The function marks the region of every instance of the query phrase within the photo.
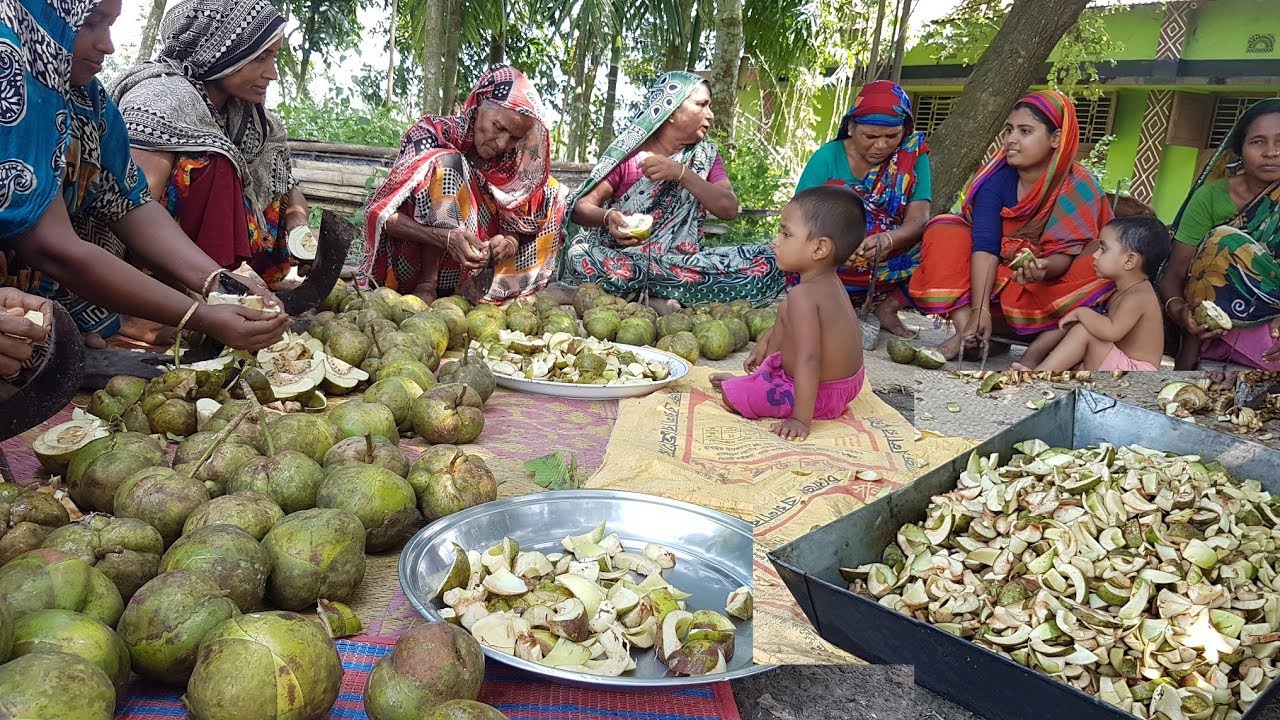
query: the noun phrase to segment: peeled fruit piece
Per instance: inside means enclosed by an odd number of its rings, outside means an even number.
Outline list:
[[[247,490],[212,499],[197,508],[188,518],[184,525],[183,534],[189,534],[200,528],[216,525],[229,525],[240,529],[256,540],[261,540],[271,528],[284,517],[284,513],[277,503],[260,493],[251,490]]]
[[[400,546],[413,533],[420,516],[416,506],[416,498],[413,488],[406,480],[383,468],[366,465],[344,465],[333,469],[320,485],[317,495],[317,507],[344,510],[356,516],[366,529],[366,549],[370,552],[378,552]]]
[[[237,614],[238,610],[223,588],[201,571],[177,570],[159,576],[142,587],[130,601],[119,621],[118,632],[130,654],[134,671],[147,678],[169,684],[185,684],[195,663],[200,642],[213,627]]]
[[[398,445],[381,436],[347,437],[329,450],[324,459],[323,467],[326,471],[337,466],[351,464],[364,464],[377,466],[388,470],[401,477],[405,477],[409,471],[409,462],[404,452]]]
[[[475,353],[468,351],[462,359],[449,362],[442,366],[437,376],[439,384],[461,383],[471,387],[479,396],[482,402],[487,402],[496,388],[496,380],[487,363]]]
[[[130,476],[118,489],[114,501],[114,512],[118,517],[137,518],[157,529],[167,545],[172,543],[181,535],[183,526],[190,514],[202,504],[209,500],[209,495],[203,484],[189,477],[180,475],[165,467],[153,467]]]
[[[470,386],[459,383],[450,383],[435,386],[414,400],[411,410],[411,421],[416,433],[429,442],[435,444],[463,444],[473,442],[483,430],[484,418],[482,411],[483,400]]]
[[[491,706],[473,700],[451,700],[434,707],[430,712],[420,718],[422,720],[507,720],[507,716]]]
[[[318,237],[312,229],[303,224],[292,229],[287,236],[287,246],[290,254],[298,260],[307,261],[314,260],[318,251]]]
[[[196,529],[180,538],[164,555],[161,562],[161,573],[179,570],[192,570],[204,573],[228,591],[228,595],[242,612],[249,612],[260,604],[265,593],[267,577],[271,571],[270,557],[254,538],[239,528],[229,525],[213,525]]]
[[[111,626],[115,624],[123,609],[124,603],[114,584],[100,571],[73,555],[51,548],[42,548],[22,554],[0,569],[0,604],[7,606],[11,619],[16,620],[29,613],[44,609],[57,608],[79,612]]]
[[[946,359],[942,354],[930,348],[917,348],[915,351],[914,364],[925,369],[938,369],[942,367],[946,364]]]
[[[75,452],[94,440],[109,435],[109,428],[98,418],[85,418],[78,420],[72,420],[58,425],[43,433],[32,442],[32,450],[42,466],[52,475],[64,475]]]
[[[428,522],[479,504],[497,500],[497,484],[491,471],[480,456],[466,454],[454,445],[436,445],[424,452],[412,466],[408,481],[415,491],[421,511]]]
[[[391,411],[399,431],[403,432],[411,429],[410,411],[413,400],[423,393],[423,388],[411,380],[400,377],[393,377],[373,383],[365,392],[362,399],[367,403],[375,403],[383,405]]]
[[[59,651],[35,653],[18,658],[0,667],[0,696],[4,702],[2,709],[6,718],[38,718],[42,720],[110,720],[113,716],[116,700],[116,693],[111,680],[97,665],[78,656]]]
[[[241,467],[232,477],[228,485],[229,493],[255,491],[272,500],[287,514],[315,507],[317,491],[324,474],[321,466],[305,454],[291,450],[277,451],[273,456],[256,459]]]
[[[325,375],[322,385],[324,391],[330,395],[341,395],[351,391],[361,382],[369,378],[369,374],[355,367],[336,357],[326,355],[324,359]]]
[[[1219,307],[1211,301],[1204,300],[1193,310],[1193,318],[1196,323],[1211,330],[1218,331],[1230,330],[1233,326],[1231,318]]]
[[[65,478],[70,496],[81,511],[113,512],[116,490],[130,476],[146,468],[166,465],[166,458],[163,449],[155,439],[142,433],[126,432],[107,436],[90,442],[73,455]]]
[[[270,434],[275,452],[291,450],[305,454],[317,463],[321,462],[326,452],[341,439],[339,431],[327,417],[308,414],[291,413],[274,417],[268,422],[266,432]]]
[[[750,586],[743,586],[731,591],[726,602],[726,612],[733,617],[744,621],[752,618],[753,614],[753,595]]]
[[[272,561],[273,570],[268,582],[268,594],[273,603],[282,608],[300,610],[311,606],[320,598],[338,601],[346,601],[360,585],[365,575],[365,530],[358,517],[342,510],[317,508],[292,514],[276,524],[263,539],[262,545]]]
[[[364,693],[364,706],[371,720],[421,720],[425,711],[451,700],[474,700],[479,696],[484,674],[484,655],[480,644],[466,631],[446,622],[431,622],[415,626],[401,636],[390,653],[379,660],[371,672]]]
[[[110,679],[118,695],[124,692],[130,672],[130,657],[128,649],[111,627],[80,613],[59,609],[47,609],[28,614],[15,623],[13,653],[15,658],[34,653],[60,651],[83,658],[101,669]]]
[[[648,238],[652,229],[654,219],[652,215],[641,213],[634,214],[622,214],[625,224],[619,229],[635,238],[643,240]]]
[[[157,575],[161,556],[164,551],[164,541],[157,530],[140,519],[113,517],[95,514],[53,531],[44,541],[43,547],[56,549],[77,556],[103,573],[118,589],[124,601],[128,601],[140,587]]]
[[[257,295],[238,295],[212,292],[207,295],[207,303],[211,305],[224,304],[238,305],[260,311],[277,313],[281,311],[280,307],[275,305],[268,307],[263,298]]]
[[[343,672],[337,649],[320,624],[291,612],[265,612],[238,616],[223,622],[206,634],[188,684],[185,702],[197,720],[247,720],[268,719],[313,720],[322,716],[331,708],[339,693]]]
[[[887,346],[888,353],[891,360],[896,363],[903,364],[913,364],[916,358],[917,352],[916,348],[909,343],[906,339],[898,337],[894,337],[889,339]]]
[[[363,402],[362,400],[351,400],[340,404],[330,410],[328,414],[330,422],[337,427],[341,438],[362,438],[367,435],[383,438],[392,443],[399,443],[400,436],[395,418],[390,409],[380,404]]]
[[[704,322],[696,326],[694,334],[698,341],[701,355],[711,360],[721,360],[734,351],[734,339],[728,328],[723,321],[713,319]]]
[[[1209,405],[1210,400],[1208,394],[1196,384],[1183,381],[1175,381],[1165,385],[1158,394],[1157,401],[1158,406],[1168,412],[1170,405],[1174,405],[1174,411],[1180,409],[1191,412]]]
[[[1036,260],[1036,256],[1032,250],[1028,248],[1024,248],[1009,262],[1008,266],[1011,270],[1015,271]]]
[[[666,663],[673,672],[683,675],[698,676],[724,672],[726,668],[726,658],[720,645],[708,640],[694,639],[682,645],[667,657]]]

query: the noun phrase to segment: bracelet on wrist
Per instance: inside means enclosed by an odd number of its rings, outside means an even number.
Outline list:
[[[1185,306],[1186,303],[1185,298],[1178,296],[1174,296],[1166,300],[1164,304],[1164,310],[1167,315],[1170,311],[1169,307],[1170,303],[1176,300],[1182,301]]]
[[[218,277],[224,272],[224,269],[218,268],[208,275],[201,287],[200,293],[201,297],[207,297],[213,289],[213,286]]]

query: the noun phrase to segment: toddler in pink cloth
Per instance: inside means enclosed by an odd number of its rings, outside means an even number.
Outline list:
[[[1150,371],[1158,368],[1162,359],[1164,340],[1163,313],[1157,293],[1151,282],[1170,252],[1171,241],[1167,227],[1156,218],[1148,216],[1134,216],[1115,219],[1103,228],[1095,254],[1095,267],[1098,275],[1113,282],[1115,287],[1102,312],[1089,308],[1077,308],[1063,317],[1058,326],[1068,332],[1044,360],[1034,368],[1015,363],[1012,369],[1059,371],[1075,369],[1102,370]]]
[[[710,378],[729,409],[750,419],[767,417],[780,419],[769,428],[783,439],[807,439],[813,420],[838,418],[861,390],[865,377],[857,316],[836,270],[859,246],[865,235],[864,209],[858,197],[842,186],[822,185],[799,192],[782,211],[779,235],[771,242],[779,270],[799,274],[800,280],[781,305],[774,327],[759,339],[743,366],[747,376],[717,373]]]

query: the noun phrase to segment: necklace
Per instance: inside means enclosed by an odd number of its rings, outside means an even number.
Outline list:
[[[1145,278],[1141,280],[1136,281],[1123,289],[1115,293],[1108,299],[1107,304],[1108,308],[1120,296],[1137,285],[1145,282],[1149,282],[1149,278]]]

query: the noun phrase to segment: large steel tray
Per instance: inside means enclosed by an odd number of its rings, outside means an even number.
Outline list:
[[[429,602],[453,560],[453,543],[481,551],[512,536],[524,551],[562,552],[561,541],[565,536],[583,534],[604,520],[610,532],[617,532],[627,550],[641,549],[650,541],[672,549],[677,559],[675,567],[663,572],[663,577],[676,587],[693,595],[686,601],[689,608],[723,611],[729,591],[752,582],[753,535],[747,522],[704,507],[656,496],[632,492],[599,490],[565,490],[520,496],[483,504],[430,523],[406,544],[399,563],[399,577],[403,590],[418,612],[430,620],[440,620],[439,606]],[[531,662],[485,647],[487,657],[568,684],[635,689],[695,685],[744,677],[772,668],[752,661],[752,621],[736,622],[735,652],[724,673],[695,677],[675,676],[648,651],[634,650],[637,670],[622,676],[610,677],[568,671]]]
[[[869,662],[914,665],[918,684],[990,720],[1079,720],[1088,719],[1133,720],[1134,716],[1078,690],[942,630],[899,613],[848,590],[838,569],[877,561],[902,524],[923,520],[931,497],[953,490],[970,454],[965,452],[901,489],[790,543],[767,555],[813,625],[824,639]],[[1239,478],[1259,480],[1269,492],[1280,492],[1280,452],[1259,444],[1131,405],[1110,397],[1077,388],[976,447],[980,454],[998,453],[1004,462],[1014,454],[1013,444],[1036,437],[1053,446],[1079,448],[1104,442],[1120,445],[1132,444],[1218,460]],[[1272,683],[1243,717],[1247,720],[1275,717],[1276,683]]]

